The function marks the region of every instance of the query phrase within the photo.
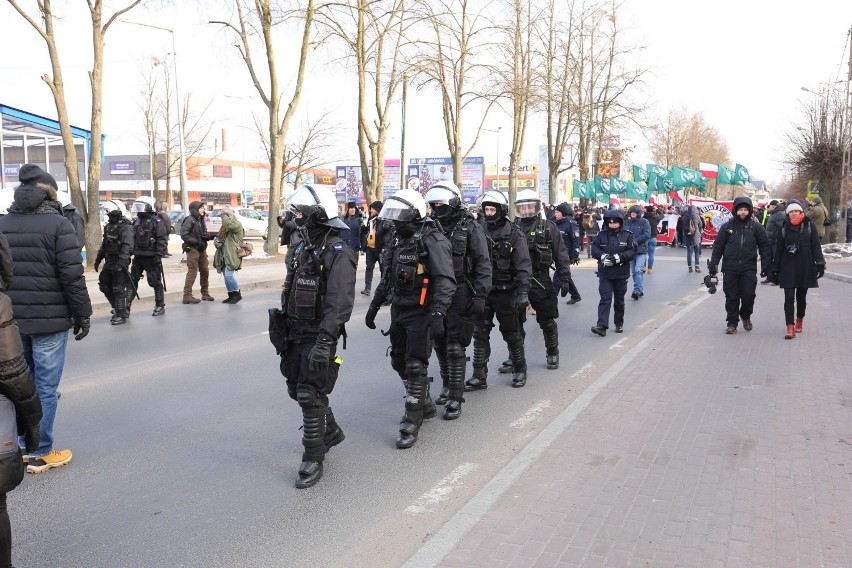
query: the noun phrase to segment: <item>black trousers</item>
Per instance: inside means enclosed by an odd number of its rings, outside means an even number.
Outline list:
[[[319,396],[328,396],[332,391],[338,377],[340,365],[335,361],[336,351],[336,345],[331,349],[331,361],[326,371],[321,373],[309,370],[309,355],[316,342],[317,334],[307,334],[301,335],[291,333],[291,338],[287,341],[285,351],[281,354],[280,370],[286,381],[289,395],[296,401],[296,392],[299,385],[308,385],[313,387]]]
[[[380,259],[380,254],[373,249],[368,248],[365,254],[366,258],[365,279],[365,288],[370,289],[372,284],[374,268]]]
[[[148,285],[155,290],[156,298],[161,298],[163,291],[163,283],[162,279],[159,258],[151,256],[135,256],[132,263],[131,277],[135,286],[138,290],[138,285],[144,272],[146,275]]]
[[[549,276],[542,276],[531,277],[530,283],[530,287],[528,295],[530,303],[536,314],[536,321],[539,323],[555,319],[559,316],[557,295],[552,285],[550,285],[551,280]],[[524,316],[521,320],[525,320]]]
[[[523,322],[520,318],[516,304],[516,292],[512,290],[505,291],[501,290],[492,290],[489,294],[484,312],[475,322],[475,328],[482,330],[484,337],[488,337],[494,325],[493,321],[495,314],[499,325],[499,329],[505,340],[507,333],[520,332],[523,328]]]
[[[127,297],[126,291],[128,283],[126,271],[118,268],[115,263],[110,265],[105,265],[99,276],[98,283],[99,289],[105,296],[108,300],[111,306],[115,309],[115,299],[119,297]]]
[[[795,325],[794,314],[795,310],[795,318],[804,318],[806,310],[806,299],[808,288],[784,288],[785,298],[784,308],[786,325]]]
[[[728,325],[737,326],[740,318],[745,319],[750,319],[752,314],[756,295],[757,277],[757,271],[743,272],[725,272],[723,276],[723,288],[726,298],[725,306],[726,310],[726,317]]]
[[[599,288],[600,300],[598,308],[598,317],[597,324],[608,329],[610,308],[614,305],[614,315],[613,319],[616,326],[623,325],[624,321],[625,303],[625,297],[628,285],[628,278],[620,279],[599,278]]]
[[[433,344],[428,316],[423,311],[421,306],[407,307],[399,307],[395,305],[391,307],[391,324],[389,337],[391,342],[391,349],[390,353],[393,368],[399,372],[404,372],[404,366],[407,361],[412,360],[419,362],[428,367]]]

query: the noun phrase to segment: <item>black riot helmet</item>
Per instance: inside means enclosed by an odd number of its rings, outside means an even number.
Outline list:
[[[465,209],[459,188],[453,183],[449,181],[441,181],[430,187],[425,196],[425,200],[429,205],[431,209],[431,217],[442,221],[446,221],[455,218],[459,213]]]
[[[483,195],[481,203],[482,212],[486,222],[489,226],[500,226],[508,217],[509,202],[507,197],[503,192],[496,190],[489,190]],[[495,207],[497,211],[496,215],[489,216],[484,212],[487,206]]]

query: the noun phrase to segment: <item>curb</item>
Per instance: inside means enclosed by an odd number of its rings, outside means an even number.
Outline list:
[[[830,279],[852,284],[852,275],[848,275],[835,272],[826,271],[824,275],[825,277]]]

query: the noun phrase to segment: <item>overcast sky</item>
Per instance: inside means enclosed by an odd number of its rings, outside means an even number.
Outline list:
[[[818,92],[821,84],[847,78],[847,34],[852,24],[852,1],[818,0],[791,3],[766,0],[717,0],[713,2],[650,0],[627,0],[622,19],[630,29],[631,41],[646,48],[636,56],[651,70],[646,96],[653,102],[652,116],[663,117],[672,106],[702,112],[709,124],[718,130],[731,149],[731,160],[748,166],[753,178],[776,182],[788,175],[782,163],[785,136],[799,116],[801,102],[811,95],[800,88],[804,86]],[[198,104],[211,102],[210,113],[218,118],[214,137],[225,127],[232,144],[241,145],[241,123],[250,124],[252,115],[264,112],[242,64],[236,60],[232,37],[206,21],[223,18],[223,14],[203,13],[182,2],[184,12],[157,14],[134,10],[132,19],[176,27],[181,92],[191,93]],[[104,120],[108,154],[145,153],[144,132],[138,107],[142,63],[172,51],[169,33],[118,23],[108,34]],[[4,49],[0,103],[54,118],[55,110],[49,90],[39,77],[51,70],[43,41],[4,1],[0,7],[0,33]],[[302,117],[330,112],[340,126],[336,154],[339,162],[354,162],[357,157],[353,121],[356,99],[353,83],[344,69],[324,61],[311,67],[311,79],[300,109]],[[69,108],[75,126],[88,128],[90,106],[86,73],[91,44],[87,11],[83,3],[53,2],[66,11],[58,27]],[[407,157],[447,156],[438,101],[429,93],[410,92]],[[507,116],[494,115],[485,123],[489,129],[500,127],[500,165],[507,164],[511,122]],[[544,142],[541,120],[532,121],[523,153],[529,161],[537,160],[538,146]],[[497,161],[497,135],[486,132],[472,155],[484,155],[487,166]],[[622,141],[637,146],[635,161],[643,164],[648,158],[640,132],[622,132]],[[387,158],[399,158],[399,137],[394,133]],[[248,136],[248,157],[261,155]],[[239,100],[224,98],[224,94],[245,97],[245,111],[241,111]]]

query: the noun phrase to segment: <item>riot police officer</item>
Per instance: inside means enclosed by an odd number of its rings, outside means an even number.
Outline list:
[[[134,289],[138,289],[138,285],[144,271],[147,277],[148,284],[154,289],[155,305],[152,316],[162,316],[165,312],[164,295],[165,289],[161,259],[168,255],[168,246],[169,230],[161,216],[155,212],[153,198],[144,196],[137,199],[133,205],[133,210],[138,214],[132,225],[134,248],[134,256],[131,273]],[[127,308],[130,308],[132,296]]]
[[[627,289],[627,282],[630,276],[630,263],[637,251],[638,247],[631,232],[623,228],[624,224],[623,212],[616,209],[610,209],[603,214],[603,228],[596,237],[591,245],[592,255],[598,262],[599,291],[600,297],[597,324],[591,328],[593,334],[604,337],[608,329],[610,306],[614,304],[614,314],[613,319],[616,333],[622,333],[623,329],[625,305],[624,300]]]
[[[490,190],[484,194],[481,204],[492,267],[492,286],[482,315],[476,319],[474,328],[472,377],[465,384],[465,391],[471,391],[487,388],[487,366],[490,355],[490,333],[494,325],[493,320],[496,313],[500,331],[509,347],[510,357],[513,368],[513,387],[523,387],[526,382],[526,364],[522,332],[523,322],[518,314],[530,303],[528,297],[532,267],[527,242],[519,227],[508,220],[508,200],[505,194],[496,190]]]
[[[102,244],[96,256],[94,265],[96,272],[103,261],[104,268],[99,277],[99,289],[105,295],[113,309],[113,314],[110,321],[111,325],[120,325],[126,323],[129,313],[129,300],[132,296],[133,291],[130,280],[128,269],[133,251],[133,235],[130,221],[122,215],[123,205],[115,201],[110,201],[105,204],[108,220],[104,228]]]
[[[560,293],[563,298],[569,294],[571,281],[570,258],[559,229],[554,222],[542,218],[542,205],[537,190],[526,189],[518,192],[516,199],[516,223],[526,237],[532,266],[532,275],[530,279],[529,301],[536,314],[536,320],[542,330],[546,349],[546,368],[552,370],[559,368],[558,327],[556,320],[558,316],[558,302],[550,274],[551,265],[555,265],[560,284]],[[508,360],[499,371],[504,373],[513,372],[513,364]],[[519,312],[520,321],[525,321],[526,310]]]
[[[389,249],[387,263],[366,315],[365,322],[370,329],[375,329],[375,317],[388,295],[392,294],[390,339],[391,343],[391,366],[401,377],[406,388],[405,413],[401,421],[396,446],[401,449],[410,448],[416,442],[423,419],[435,416],[437,411],[429,393],[428,363],[434,341],[444,336],[446,315],[451,305],[456,287],[450,242],[436,227],[432,219],[426,216],[426,204],[419,191],[404,188],[387,198],[378,218],[392,220],[396,236]]]
[[[344,325],[350,318],[354,303],[356,270],[355,252],[339,238],[337,230],[347,228],[338,216],[336,198],[330,190],[305,185],[294,192],[289,200],[301,238],[295,248],[282,293],[282,309],[286,321],[280,369],[286,379],[288,395],[300,405],[303,415],[303,438],[304,452],[296,483],[296,488],[308,488],[317,483],[322,476],[324,456],[329,449],[343,441],[344,433],[337,424],[329,403],[329,396],[337,381],[341,359],[335,355],[338,339],[344,332]]]
[[[440,229],[451,245],[452,260],[456,283],[456,290],[446,318],[446,337],[435,340],[435,351],[438,358],[443,386],[440,395],[435,399],[435,404],[447,404],[443,417],[449,421],[460,416],[463,397],[467,356],[465,352],[473,337],[474,317],[482,313],[491,285],[491,267],[486,236],[483,227],[472,218],[463,202],[461,192],[453,182],[441,181],[431,187],[424,197],[431,210],[431,217],[436,220]]]

